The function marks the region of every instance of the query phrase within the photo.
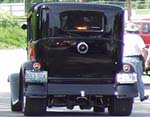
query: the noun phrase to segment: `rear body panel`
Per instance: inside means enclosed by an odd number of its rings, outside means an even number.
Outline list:
[[[105,77],[107,78],[114,77],[116,72],[119,70],[120,66],[114,62],[119,63],[121,58],[116,59],[114,55],[115,51],[122,51],[120,50],[115,50],[116,48],[115,49],[111,43],[107,40],[101,39],[88,39],[88,37],[85,37],[85,39],[74,40],[64,39],[60,40],[54,39],[56,40],[50,39],[46,40],[38,44],[38,50],[39,50],[37,54],[39,61],[47,68],[49,72],[48,72],[50,77],[75,78],[94,78]],[[88,49],[87,53],[83,54],[79,53],[78,51],[78,47],[77,47],[82,41],[88,45]],[[40,54],[38,57],[38,53]]]
[[[33,84],[28,86],[27,89],[26,95],[34,95],[35,92],[40,93],[39,87],[43,87],[40,92],[47,92],[47,95],[79,95],[82,90],[86,92],[87,95],[116,95],[116,93],[119,95],[123,95],[127,97],[137,96],[136,88],[135,84],[131,85],[127,85],[117,86],[116,79],[116,74],[122,70],[122,59],[123,37],[123,28],[124,20],[123,22],[124,11],[121,7],[108,5],[90,4],[82,3],[84,4],[76,3],[63,3],[59,4],[57,3],[53,3],[47,4],[43,3],[32,9],[31,10],[32,18],[31,20],[29,15],[29,22],[32,21],[34,25],[33,36],[27,38],[30,42],[28,46],[28,56],[30,56],[30,47],[34,47],[35,56],[35,60],[41,64],[41,70],[45,70],[48,71],[48,83],[44,85],[36,86],[39,92],[34,91]],[[28,33],[30,34],[30,30]],[[43,93],[40,94],[43,95]]]
[[[76,3],[77,4],[71,3],[41,3],[31,9],[28,18],[28,24],[29,28],[28,33],[28,55],[29,61],[32,61],[29,56],[34,55],[34,61],[41,64],[41,70],[48,71],[48,82],[40,85],[26,84],[26,95],[34,95],[35,92],[40,93],[40,86],[41,88],[41,92],[47,93],[47,95],[57,95],[62,94],[67,95],[71,94],[73,95],[80,94],[81,89],[87,93],[87,95],[124,95],[128,97],[133,96],[137,96],[136,88],[135,84],[130,85],[133,90],[123,92],[124,88],[120,88],[116,81],[116,74],[122,70],[122,56],[124,24],[124,11],[121,7],[117,6],[107,5],[94,4],[82,3],[84,4]],[[128,84],[120,87],[126,87],[127,90]],[[31,47],[35,51],[33,52],[30,51]],[[37,88],[39,92],[35,91]]]
[[[48,12],[47,15],[48,19],[53,17],[56,20],[49,20],[49,22],[45,22],[43,14],[38,20],[44,21],[40,24],[36,24],[39,29],[38,38],[38,43],[34,44],[35,52],[35,59],[41,63],[43,67],[43,69],[47,70],[51,79],[70,79],[74,80],[76,79],[79,81],[83,79],[89,79],[93,80],[97,78],[96,83],[104,83],[102,82],[97,82],[98,79],[104,80],[106,82],[113,83],[114,81],[115,74],[121,70],[122,66],[122,48],[123,42],[122,35],[123,29],[122,27],[123,21],[121,21],[124,13],[122,9],[118,7],[114,7],[102,5],[76,4],[70,4],[70,6],[67,4],[44,4],[39,6],[37,10],[42,10],[41,7],[43,6],[47,7],[46,11]],[[61,21],[61,14],[67,14],[69,18],[71,14],[70,12],[75,12],[75,14],[82,12],[82,14],[89,18],[89,14],[87,15],[88,12],[92,12],[99,13],[102,18],[99,20],[104,23],[97,24],[97,26],[100,26],[100,30],[93,29],[89,28],[90,29],[85,31],[81,30],[81,31],[73,29],[67,29],[62,27],[63,21]],[[80,46],[83,42],[86,47]],[[46,25],[50,26],[45,29]],[[77,16],[81,18],[84,16]],[[71,17],[76,17],[75,15]],[[48,33],[44,33],[48,31]],[[84,52],[84,48],[86,52]]]

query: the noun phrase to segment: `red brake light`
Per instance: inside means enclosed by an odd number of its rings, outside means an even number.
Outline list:
[[[86,26],[76,26],[76,29],[79,30],[87,30],[89,28]]]
[[[32,60],[35,58],[35,54],[34,49],[33,47],[30,47],[29,52],[29,59]]]

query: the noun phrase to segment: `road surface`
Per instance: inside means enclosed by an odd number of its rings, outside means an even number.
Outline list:
[[[105,117],[107,116],[112,117],[114,116],[109,116],[109,115],[107,110],[107,108],[105,113],[93,113],[92,109],[90,110],[81,110],[77,107],[76,106],[74,110],[68,110],[65,108],[56,108],[48,109],[46,115],[46,117]],[[24,117],[22,112],[11,112],[10,105],[10,93],[8,92],[0,92],[0,117]],[[135,102],[133,106],[133,110],[131,116],[128,117],[150,117],[150,100],[148,100],[144,102],[140,102],[138,98],[137,99],[136,97]],[[118,116],[116,117],[120,117],[122,116]],[[150,88],[149,86],[148,88]]]

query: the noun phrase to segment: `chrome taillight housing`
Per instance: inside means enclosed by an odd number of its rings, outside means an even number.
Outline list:
[[[126,72],[126,73],[130,71],[130,65],[128,64],[124,64],[123,67],[123,71]]]
[[[41,64],[39,62],[35,62],[33,65],[34,70],[39,70],[41,68]]]

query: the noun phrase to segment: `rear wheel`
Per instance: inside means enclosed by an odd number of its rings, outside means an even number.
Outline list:
[[[10,82],[11,93],[10,102],[12,112],[13,111],[17,111],[15,112],[20,111],[18,112],[22,111],[22,107],[23,103],[21,90],[20,83],[19,74],[18,73],[15,73],[11,74],[8,78],[9,82]]]
[[[22,102],[20,101],[15,104],[12,103],[12,98],[11,100],[11,109],[12,111],[21,112],[22,110]]]
[[[133,98],[119,98],[119,99],[115,97],[112,97],[110,101],[110,104],[108,108],[108,111],[110,115],[121,116],[127,116],[131,114],[132,110],[133,102]]]
[[[40,116],[45,115],[46,111],[47,103],[46,104],[46,99],[44,98],[31,98],[27,97],[25,102],[24,113],[25,116],[34,116],[39,115],[37,116],[42,115]]]

